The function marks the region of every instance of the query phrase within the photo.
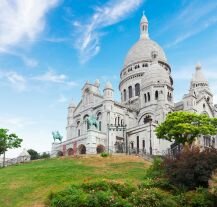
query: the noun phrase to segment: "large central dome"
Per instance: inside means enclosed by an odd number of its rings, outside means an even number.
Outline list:
[[[141,61],[147,61],[152,60],[152,56],[153,52],[157,53],[158,57],[158,59],[164,62],[167,62],[167,60],[164,52],[162,48],[155,42],[149,39],[142,38],[138,41],[137,41],[129,51],[125,60],[124,66],[127,66],[134,63]]]
[[[148,21],[146,17],[143,12],[143,15],[140,22],[140,40],[137,41],[132,47],[129,51],[126,58],[124,63],[124,67],[126,67],[132,64],[137,63],[143,61],[151,61],[153,58],[153,54],[157,55],[159,60],[165,63],[167,63],[167,59],[163,50],[158,44],[149,38],[148,27]]]

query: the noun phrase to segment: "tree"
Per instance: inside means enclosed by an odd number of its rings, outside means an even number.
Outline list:
[[[50,154],[49,153],[43,152],[41,156],[40,154],[40,159],[43,159],[50,158]]]
[[[180,112],[175,112],[168,114],[165,121],[159,125],[156,129],[156,134],[159,139],[165,139],[169,141],[173,141],[174,139],[177,144],[186,144],[192,145],[192,144],[199,135],[216,135],[217,133],[217,118],[209,118],[207,115],[203,114],[198,114],[190,112],[178,111]]]
[[[30,149],[26,151],[30,154],[31,158],[29,159],[33,160],[40,159],[40,156],[38,152],[32,149]]]
[[[21,147],[21,144],[23,140],[19,138],[16,134],[12,133],[13,134],[8,134],[9,130],[7,129],[0,128],[0,155],[2,154],[4,155],[3,160],[3,167],[5,167],[5,152],[9,149]]]

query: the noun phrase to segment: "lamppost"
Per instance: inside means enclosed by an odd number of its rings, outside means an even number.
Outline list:
[[[109,141],[110,135],[109,137],[110,133],[109,132],[113,130],[114,131],[123,131],[123,137],[124,135],[125,134],[127,125],[126,124],[124,125],[119,125],[107,124],[108,130],[108,148],[107,146],[108,150],[108,154],[109,152]],[[126,154],[128,153],[128,149],[127,148],[128,148],[127,133],[126,134],[125,139],[126,143]]]

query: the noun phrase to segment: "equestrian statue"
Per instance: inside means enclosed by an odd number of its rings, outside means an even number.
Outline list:
[[[58,140],[61,142],[62,142],[63,136],[60,135],[59,131],[54,131],[56,132],[53,131],[52,133],[54,141],[54,143],[57,139]]]
[[[90,127],[95,126],[96,129],[99,129],[99,123],[97,119],[96,120],[96,116],[95,118],[92,114],[91,116],[87,118],[87,122],[88,128],[92,128]]]

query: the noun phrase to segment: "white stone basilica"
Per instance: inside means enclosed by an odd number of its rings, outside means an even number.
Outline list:
[[[76,106],[73,102],[68,106],[67,128],[67,139],[60,143],[53,143],[52,148],[52,156],[56,155],[93,154],[99,153],[105,150],[114,153],[122,152],[135,153],[144,153],[158,155],[162,154],[170,147],[172,143],[164,140],[158,139],[155,134],[154,130],[157,125],[165,120],[167,114],[173,111],[181,110],[207,114],[211,117],[217,116],[217,105],[213,105],[213,95],[204,76],[200,65],[196,65],[196,70],[191,82],[188,94],[184,95],[183,100],[177,103],[173,102],[173,80],[171,76],[171,69],[163,49],[155,42],[149,38],[148,29],[148,20],[143,13],[140,24],[140,38],[129,51],[126,57],[123,68],[120,73],[120,79],[119,89],[121,93],[121,102],[115,101],[113,95],[114,91],[110,82],[107,82],[103,90],[103,94],[100,93],[100,83],[97,79],[94,84],[86,82],[82,89],[82,96],[81,100]],[[198,139],[198,143],[203,147],[216,146],[216,137],[203,136]],[[93,124],[89,124],[92,120]]]

